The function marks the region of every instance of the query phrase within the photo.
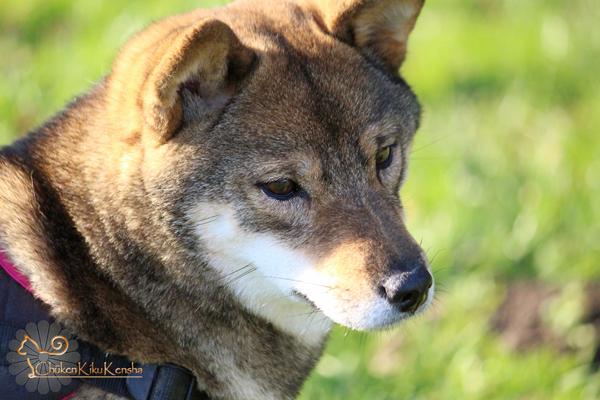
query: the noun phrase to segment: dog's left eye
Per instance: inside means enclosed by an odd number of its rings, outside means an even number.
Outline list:
[[[298,186],[293,180],[284,179],[263,184],[262,188],[264,193],[279,200],[286,200],[290,198],[297,190]]]
[[[391,164],[392,158],[392,154],[391,147],[393,146],[387,146],[376,154],[375,162],[376,164],[377,169],[382,169],[386,168]]]

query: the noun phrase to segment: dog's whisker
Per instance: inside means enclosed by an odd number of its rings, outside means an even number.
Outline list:
[[[241,274],[228,281],[229,285],[230,284],[258,270],[258,268],[254,267],[253,267],[247,271],[245,271]]]
[[[261,307],[271,304],[278,301],[282,299],[291,298],[295,297],[295,295],[293,294],[287,294],[289,295],[285,295],[277,297],[266,302],[262,304],[261,303]]]
[[[411,151],[411,155],[417,152],[435,144],[455,134],[453,133],[451,133],[444,136],[433,141],[428,144],[416,149],[414,149]]]
[[[286,315],[285,318],[295,318],[305,316],[308,318],[312,315],[318,311],[318,310],[314,309],[316,310],[312,310],[309,312],[296,314]]]
[[[325,316],[322,317],[322,318],[314,322],[314,326],[315,325],[319,324],[320,328],[322,328],[323,323],[328,320],[329,320],[329,317]]]
[[[359,347],[363,349],[363,351],[366,346],[367,333],[363,331],[361,331],[361,335],[359,343]]]
[[[332,288],[331,286],[323,285],[310,282],[306,281],[304,281],[288,278],[281,277],[267,276],[263,276],[264,278],[277,279],[285,280],[290,281],[307,284],[313,285],[326,288],[331,290]]]
[[[407,336],[408,335],[412,340],[413,336],[412,332],[408,324],[405,323],[401,325],[405,328],[404,329]]]
[[[433,272],[434,276],[437,273],[446,269],[450,269],[451,268],[449,265],[448,267],[444,267],[439,269],[437,269],[434,271]]]
[[[331,319],[328,316],[324,315],[324,316],[319,322],[321,329],[323,324],[323,323]]]
[[[311,282],[305,281],[289,278],[272,276],[262,275],[258,275],[253,278],[260,278],[277,279],[296,282],[301,283],[308,284],[325,288],[329,290],[333,289],[333,287],[326,285],[319,284]],[[252,265],[251,263],[229,274],[217,279],[216,281],[221,280],[236,273],[241,271],[246,268]],[[234,278],[236,280],[242,277],[247,275],[249,273],[254,272],[258,270],[258,268],[254,267],[251,271],[248,271],[241,275]],[[228,281],[231,282],[233,281]]]
[[[216,221],[219,217],[219,215],[213,215],[215,216],[208,217],[200,220],[194,225],[199,226],[200,226]]]
[[[252,266],[252,263],[250,263],[230,273],[216,279],[211,282],[217,282],[225,279],[240,272],[249,267]]]
[[[435,259],[440,252],[444,250],[445,249],[442,249],[438,250],[438,251],[430,261],[430,264],[434,262]]]
[[[440,310],[438,306],[438,304],[432,302],[431,307],[431,308],[427,310],[428,311],[426,312],[431,314],[434,310],[438,312],[440,312]]]
[[[302,337],[303,337],[312,325],[313,322],[316,315],[317,315],[316,310],[314,311],[316,312],[312,312],[312,317],[306,328],[302,331],[301,336]],[[309,318],[308,316],[307,319]]]
[[[427,255],[429,251],[433,248],[433,244],[432,246],[428,247],[426,251],[425,249],[425,254]]]
[[[438,306],[442,307],[443,306],[446,310],[447,308],[447,307],[440,299],[436,298],[434,298],[432,304],[432,305],[436,305],[436,307]]]

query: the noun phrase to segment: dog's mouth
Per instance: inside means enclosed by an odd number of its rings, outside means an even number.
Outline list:
[[[305,294],[301,287],[291,291],[293,298],[302,303],[310,306],[315,310],[319,310],[333,321],[350,328],[362,331],[373,331],[390,328],[425,311],[431,303],[434,292],[434,286],[432,278],[422,286],[416,285],[418,281],[413,285],[412,279],[386,281],[385,293],[371,291],[362,296],[349,297],[350,290],[346,288],[337,288],[321,292],[317,291],[310,291]],[[429,271],[424,271],[423,275],[429,276]]]

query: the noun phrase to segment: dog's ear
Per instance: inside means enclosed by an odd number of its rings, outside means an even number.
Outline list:
[[[122,119],[135,119],[136,131],[140,130],[144,140],[150,139],[159,145],[169,140],[181,125],[184,117],[183,100],[184,95],[197,97],[193,105],[214,109],[216,105],[222,106],[233,93],[232,88],[248,71],[255,57],[255,53],[243,45],[229,26],[222,22],[214,19],[205,19],[185,26],[184,21],[173,18],[153,26],[133,39],[122,52],[109,79],[111,101],[113,110],[121,113]],[[129,120],[127,125],[131,126],[133,121]],[[202,114],[202,109],[196,113]]]
[[[396,72],[406,57],[407,41],[425,0],[300,0],[313,13],[315,17],[330,34],[342,41],[351,45],[366,49],[382,60],[384,64]]]

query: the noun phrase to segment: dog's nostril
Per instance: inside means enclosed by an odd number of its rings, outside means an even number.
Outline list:
[[[409,272],[404,272],[400,274],[396,274],[388,278],[383,284],[382,291],[385,297],[402,312],[413,313],[427,301],[429,288],[430,289],[433,283],[433,280],[429,272],[424,269],[420,269]]]
[[[390,300],[394,303],[398,304],[402,312],[414,312],[418,307],[417,303],[419,302],[420,294],[416,291],[411,291],[407,293],[398,293]]]
[[[407,312],[411,313],[416,311],[427,299],[427,292],[421,292],[417,290],[407,291],[408,292],[402,291],[396,293],[392,296],[387,295],[391,302],[399,307],[402,312]]]

